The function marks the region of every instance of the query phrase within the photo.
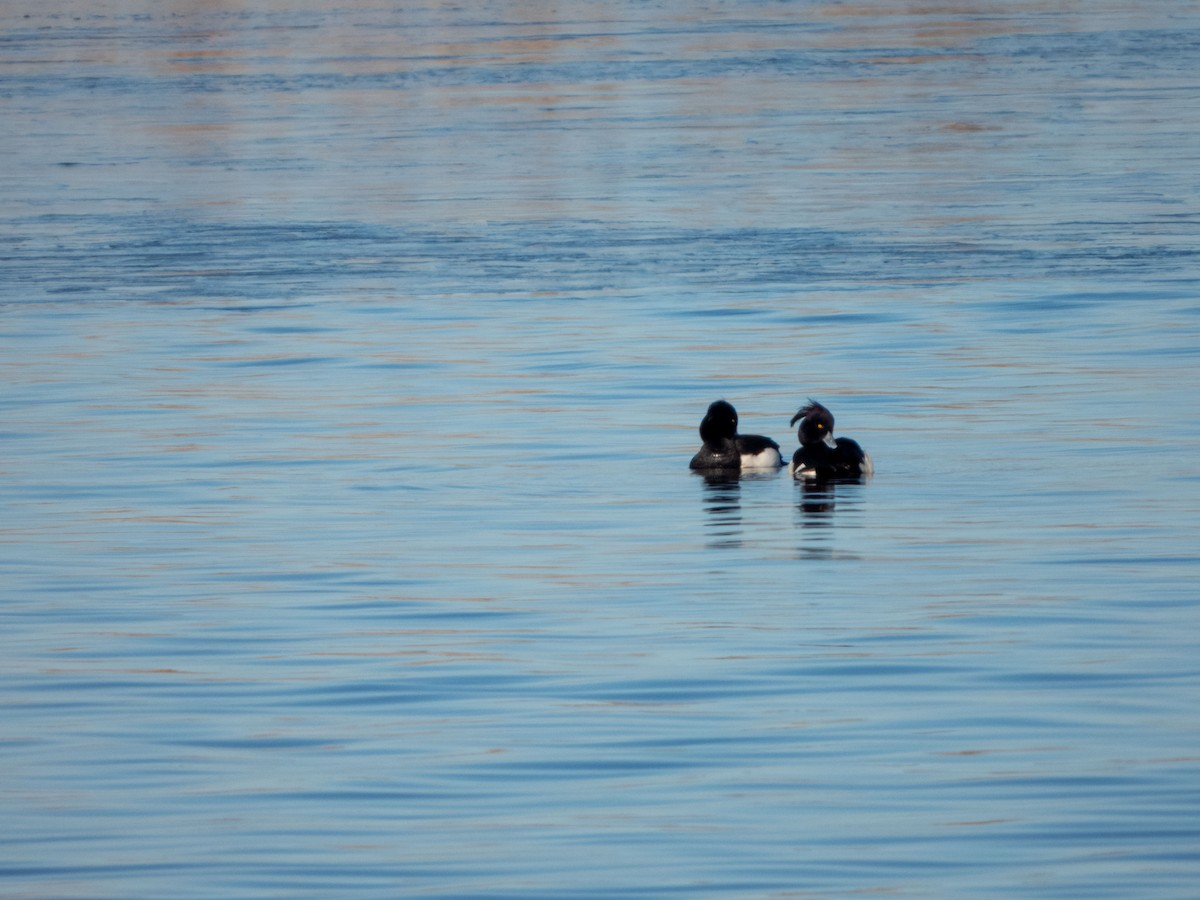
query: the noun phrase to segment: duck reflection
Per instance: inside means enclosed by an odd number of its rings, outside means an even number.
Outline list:
[[[799,499],[797,505],[804,521],[812,525],[825,526],[829,524],[834,510],[839,504],[847,510],[857,509],[861,504],[862,498],[861,487],[867,479],[861,477],[826,479],[815,481],[796,481]]]
[[[831,527],[835,506],[836,482],[823,481],[821,482],[797,482],[800,498],[798,502],[798,508],[801,515],[801,524],[810,527]]]
[[[856,554],[837,549],[835,545],[837,536],[842,529],[857,527],[856,512],[861,506],[861,478],[847,478],[815,481],[796,481],[797,495],[798,557],[804,559],[830,560],[837,558],[858,558]]]
[[[743,532],[739,474],[735,473],[714,471],[703,474],[704,488],[704,507],[706,515],[706,527],[711,534],[710,546],[719,547],[741,546]]]

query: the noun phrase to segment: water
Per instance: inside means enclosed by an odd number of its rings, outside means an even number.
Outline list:
[[[0,635],[0,894],[15,898],[504,897],[623,896],[1190,897],[1200,881],[1200,728],[1198,478],[1200,15],[1179,2],[907,5],[885,3],[565,4],[34,4],[19,0],[0,10],[0,199]],[[796,446],[786,422],[808,395],[824,401],[877,463],[871,482],[805,490],[783,474],[713,485],[686,470],[706,404],[723,395],[739,407],[744,429]]]

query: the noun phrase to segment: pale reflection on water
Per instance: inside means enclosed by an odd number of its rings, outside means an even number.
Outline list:
[[[100,3],[53,8],[17,0],[0,11],[5,165],[0,171],[0,443],[1,895],[18,897],[537,896],[1189,896],[1200,877],[1196,635],[1198,289],[1195,106],[1200,17],[1178,3],[1013,4],[734,3],[699,11],[620,3],[437,5]],[[721,396],[791,455],[790,415],[814,395],[873,456],[878,473],[865,483],[795,484],[786,472],[707,479],[687,470],[704,407]]]

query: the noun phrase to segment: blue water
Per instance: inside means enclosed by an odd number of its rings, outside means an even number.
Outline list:
[[[475,5],[16,3],[0,12],[0,788],[0,895],[13,898],[526,897],[1194,897],[1200,882],[1200,468],[1200,13],[1180,2],[978,3],[479,4]],[[804,488],[782,473],[711,484],[687,470],[707,403],[724,396],[739,408],[743,429],[797,446],[787,420],[810,395],[873,455],[878,473],[866,483]]]

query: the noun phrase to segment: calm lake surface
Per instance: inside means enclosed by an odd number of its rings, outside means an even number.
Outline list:
[[[0,9],[0,889],[4,898],[821,897],[1191,898],[1200,883],[1200,8],[1176,0],[919,4],[891,2],[565,3],[13,2]],[[707,403],[724,396],[740,409],[743,429],[797,446],[787,420],[810,395],[824,402],[877,463],[870,482],[804,489],[784,472],[713,485],[687,470]]]

